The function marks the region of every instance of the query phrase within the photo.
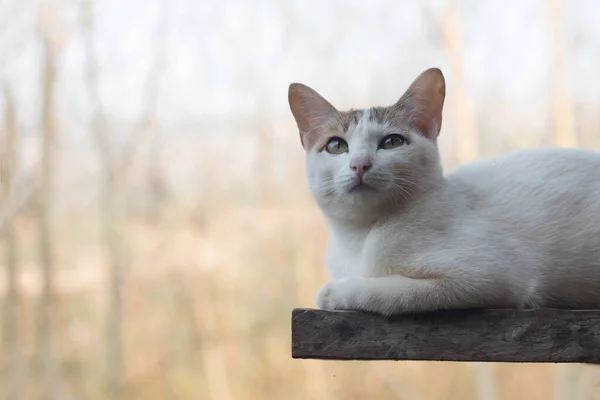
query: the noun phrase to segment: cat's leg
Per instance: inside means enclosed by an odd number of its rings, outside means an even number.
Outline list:
[[[413,279],[400,276],[387,276],[371,278],[345,278],[329,281],[320,289],[317,295],[317,304],[321,309],[330,310],[357,310],[373,312],[385,315],[397,314],[411,312],[421,312],[442,309],[477,308],[486,307],[509,307],[518,305],[511,291],[499,291],[494,289],[492,285],[486,285],[481,282],[460,281],[446,278],[432,279]]]

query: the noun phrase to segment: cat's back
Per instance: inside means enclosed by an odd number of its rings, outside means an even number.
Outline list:
[[[500,196],[516,192],[522,195],[530,194],[532,195],[565,192],[587,194],[596,188],[600,189],[600,153],[590,150],[567,148],[542,148],[518,150],[505,155],[479,160],[460,167],[446,177],[452,183],[462,182],[481,191],[493,193]]]
[[[463,212],[476,217],[469,220],[485,221],[487,228],[480,236],[482,240],[504,238],[502,252],[507,253],[512,251],[515,256],[512,262],[520,268],[539,271],[538,291],[546,306],[598,307],[600,288],[600,153],[586,150],[556,148],[522,150],[502,156],[472,163],[459,168],[447,176],[448,187],[462,200]]]
[[[576,149],[552,148],[550,149],[529,149],[517,151],[501,156],[475,162],[459,168],[447,176],[448,187],[461,197],[465,206],[473,212],[498,225],[509,227],[511,232],[522,234],[526,238],[533,238],[537,241],[546,237],[553,242],[555,238],[570,234],[572,238],[594,237],[594,245],[600,245],[600,153],[587,150]]]

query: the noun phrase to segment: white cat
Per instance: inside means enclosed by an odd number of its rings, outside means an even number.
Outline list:
[[[395,105],[340,112],[310,87],[296,83],[289,86],[289,104],[298,126],[302,143],[306,151],[306,173],[311,193],[326,217],[331,233],[326,265],[332,279],[319,290],[316,301],[320,308],[330,310],[362,310],[386,315],[442,309],[523,307],[600,308],[600,153],[576,149],[530,149],[468,164],[445,176],[442,171],[436,140],[441,127],[445,82],[441,70],[433,68],[422,73]]]

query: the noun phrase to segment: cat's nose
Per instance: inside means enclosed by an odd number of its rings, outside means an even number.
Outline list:
[[[372,167],[372,163],[368,160],[363,159],[361,160],[357,160],[356,162],[352,162],[350,165],[351,169],[356,173],[358,177],[362,180],[363,175]]]

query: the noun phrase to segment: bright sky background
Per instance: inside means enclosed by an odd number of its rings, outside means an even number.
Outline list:
[[[210,115],[253,114],[260,110],[283,115],[287,113],[286,92],[289,81],[301,81],[314,87],[335,101],[357,106],[371,102],[392,101],[421,70],[432,65],[448,67],[439,27],[446,1],[343,1],[321,2],[262,0],[197,1],[193,0],[99,0],[95,2],[95,40],[100,69],[102,100],[108,114],[125,119],[136,119],[143,107],[143,87],[149,79],[159,79],[159,116],[171,122]],[[485,94],[527,105],[535,102],[548,86],[549,40],[545,0],[479,1],[462,1],[463,65],[470,91],[475,98]],[[9,56],[3,62],[1,78],[10,82],[21,103],[22,117],[31,120],[38,113],[40,49],[33,32],[35,2],[28,0],[18,3],[4,0],[5,20],[0,33],[2,51]],[[565,41],[569,46],[568,78],[580,99],[593,102],[600,101],[600,92],[596,77],[600,60],[600,25],[596,22],[600,11],[600,2],[592,0],[572,0],[564,3]],[[58,101],[63,118],[84,119],[88,110],[83,76],[84,50],[78,19],[78,2],[46,2],[55,18],[50,28],[66,37],[59,60]],[[164,45],[165,67],[160,76],[147,77],[151,66]]]
[[[174,186],[188,187],[197,180],[206,157],[219,157],[242,179],[249,180],[261,156],[258,130],[265,129],[277,140],[275,152],[268,154],[273,169],[285,180],[284,165],[299,165],[301,152],[287,100],[288,83],[299,81],[313,87],[340,109],[394,103],[420,71],[432,66],[443,68],[448,88],[441,144],[443,159],[452,164],[457,141],[455,120],[454,76],[442,29],[449,0],[355,0],[312,2],[297,0],[93,0],[95,57],[98,63],[100,97],[114,143],[130,138],[133,125],[150,105],[161,130],[155,145],[160,147],[164,168]],[[459,67],[464,73],[466,98],[473,110],[479,132],[491,148],[501,150],[503,135],[526,135],[530,143],[552,132],[551,83],[550,73],[552,34],[548,20],[548,0],[461,0],[459,16],[462,52]],[[97,150],[90,134],[91,109],[85,75],[86,55],[79,0],[0,0],[0,85],[9,87],[16,101],[20,134],[30,140],[23,140],[23,169],[34,169],[39,158],[42,46],[36,26],[38,5],[47,24],[42,26],[58,44],[55,110],[63,181],[68,182],[89,182],[86,177],[98,170]],[[563,31],[557,33],[565,45],[565,72],[563,79],[577,110],[586,108],[588,113],[600,107],[600,82],[597,77],[600,64],[600,0],[571,0],[563,2]],[[148,104],[147,89],[155,84],[157,89],[156,105]]]

